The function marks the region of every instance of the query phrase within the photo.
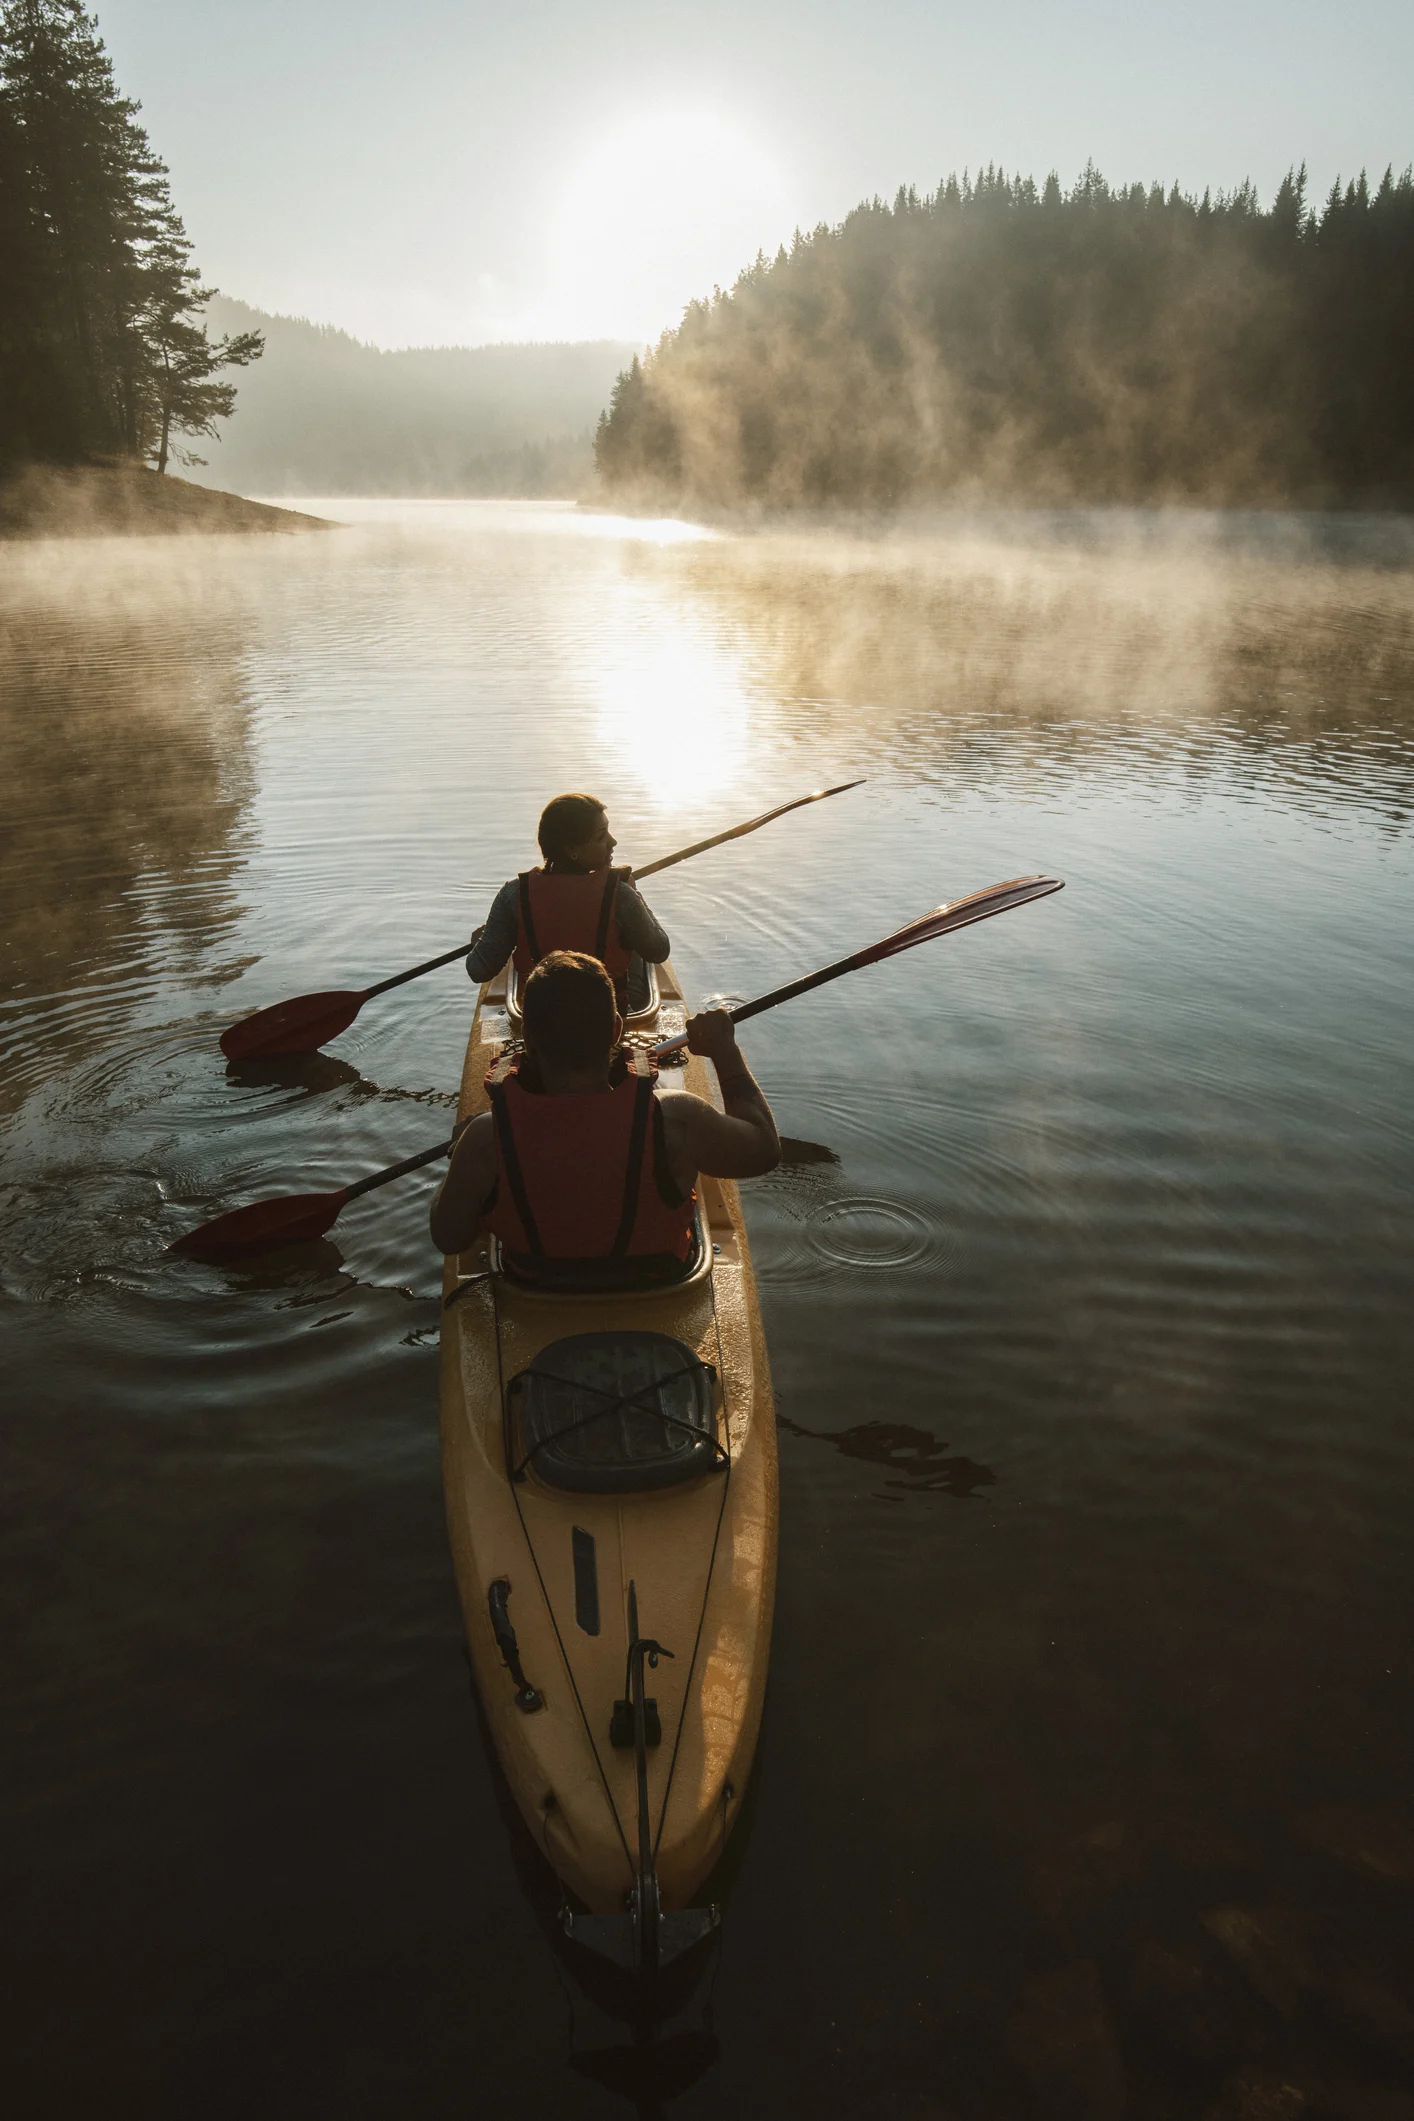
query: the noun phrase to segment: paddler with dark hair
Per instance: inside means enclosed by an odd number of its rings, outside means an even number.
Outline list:
[[[514,955],[518,983],[523,986],[536,962],[553,951],[583,951],[599,959],[611,975],[620,1012],[648,1001],[646,966],[667,960],[670,941],[631,883],[631,870],[611,866],[616,843],[602,802],[582,793],[555,797],[542,811],[537,834],[544,864],[508,881],[498,892],[483,927],[475,933],[466,961],[468,975],[479,984],[492,977]]]
[[[619,1044],[622,1027],[611,980],[602,964],[584,953],[556,952],[540,960],[522,991],[526,1054],[495,1064],[485,1080],[493,1108],[466,1125],[431,1210],[431,1238],[442,1253],[464,1252],[483,1231],[498,1236],[513,1271],[546,1279],[620,1260],[649,1278],[671,1279],[690,1265],[696,1230],[694,1188],[699,1172],[730,1179],[763,1175],[780,1162],[780,1144],[773,1116],[737,1044],[729,1012],[706,1010],[687,1023],[688,1046],[715,1066],[725,1111],[686,1091],[659,1097],[649,1056]]]

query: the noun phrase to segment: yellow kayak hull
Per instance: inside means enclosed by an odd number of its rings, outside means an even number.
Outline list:
[[[736,1185],[706,1178],[698,1185],[712,1251],[710,1269],[680,1287],[605,1297],[527,1291],[489,1274],[489,1244],[446,1261],[440,1379],[442,1464],[451,1547],[475,1676],[504,1775],[533,1837],[565,1885],[595,1915],[623,1912],[634,1884],[637,1819],[634,1751],[609,1741],[615,1703],[625,1698],[629,1583],[636,1587],[640,1631],[673,1653],[647,1675],[663,1735],[648,1753],[649,1804],[662,1909],[687,1907],[719,1859],[741,1808],[759,1732],[767,1672],[777,1559],[778,1491],[774,1406],[751,1259]],[[730,1464],[689,1483],[649,1493],[570,1493],[544,1484],[531,1466],[512,1480],[505,1437],[504,1387],[550,1343],[572,1335],[623,1329],[667,1333],[718,1371],[717,1433]],[[513,1029],[503,974],[483,987],[468,1044],[459,1105],[462,1118],[488,1109],[483,1077]],[[670,967],[662,966],[655,1007],[629,1022],[634,1035],[668,1037],[680,1030],[686,1007]],[[526,1710],[493,1631],[491,1591],[506,1583],[505,1603],[527,1683],[543,1705]],[[597,1573],[598,1632],[582,1626],[575,1579],[575,1533],[592,1537]],[[680,1075],[685,1087],[719,1103],[704,1063],[693,1055]]]

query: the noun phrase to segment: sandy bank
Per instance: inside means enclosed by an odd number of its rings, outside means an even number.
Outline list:
[[[136,465],[51,466],[30,464],[0,481],[0,538],[36,538],[194,534],[269,533],[294,534],[334,527],[323,519],[254,502],[239,496],[207,488]]]

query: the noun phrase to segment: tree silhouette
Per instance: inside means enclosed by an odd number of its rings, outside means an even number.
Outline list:
[[[6,388],[0,415],[0,455],[78,457],[104,452],[167,463],[173,432],[205,433],[234,406],[233,387],[212,381],[221,366],[244,365],[261,351],[256,335],[211,347],[198,318],[208,296],[190,262],[190,245],[170,196],[166,169],[153,153],[133,101],[120,95],[94,20],[78,0],[6,0],[0,11],[0,241],[7,265],[0,349]]]
[[[1319,214],[1307,207],[1305,168],[1288,175],[1265,212],[1252,185],[1196,199],[1155,184],[1113,189],[1092,162],[1067,194],[1053,172],[1042,186],[994,167],[947,177],[930,198],[902,188],[889,206],[876,198],[744,270],[730,291],[690,304],[679,326],[620,378],[595,440],[603,484],[659,502],[887,507],[906,500],[997,497],[1025,501],[1407,504],[1414,496],[1414,177],[1337,184]]]
[[[223,368],[244,367],[261,356],[265,341],[259,331],[247,331],[212,342],[198,316],[215,291],[200,285],[183,236],[157,243],[148,258],[144,307],[138,321],[138,336],[145,362],[144,394],[145,406],[144,449],[155,457],[157,470],[165,473],[170,455],[187,464],[206,461],[172,443],[174,434],[217,436],[216,421],[233,413],[237,388],[232,382],[217,380]]]

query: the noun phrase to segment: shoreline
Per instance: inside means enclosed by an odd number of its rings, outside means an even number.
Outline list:
[[[672,520],[718,535],[783,538],[832,536],[859,543],[907,545],[924,540],[971,540],[981,536],[1000,544],[1081,546],[1091,550],[1164,553],[1176,547],[1209,545],[1281,558],[1366,559],[1402,570],[1414,567],[1414,508],[1299,505],[1226,506],[1203,502],[1018,502],[980,499],[913,503],[889,509],[839,507],[781,508],[594,497],[575,504],[583,512],[646,522]]]
[[[300,535],[339,527],[328,520],[205,487],[134,464],[59,465],[31,463],[12,470],[0,485],[0,541],[31,541],[88,537],[257,534]]]

